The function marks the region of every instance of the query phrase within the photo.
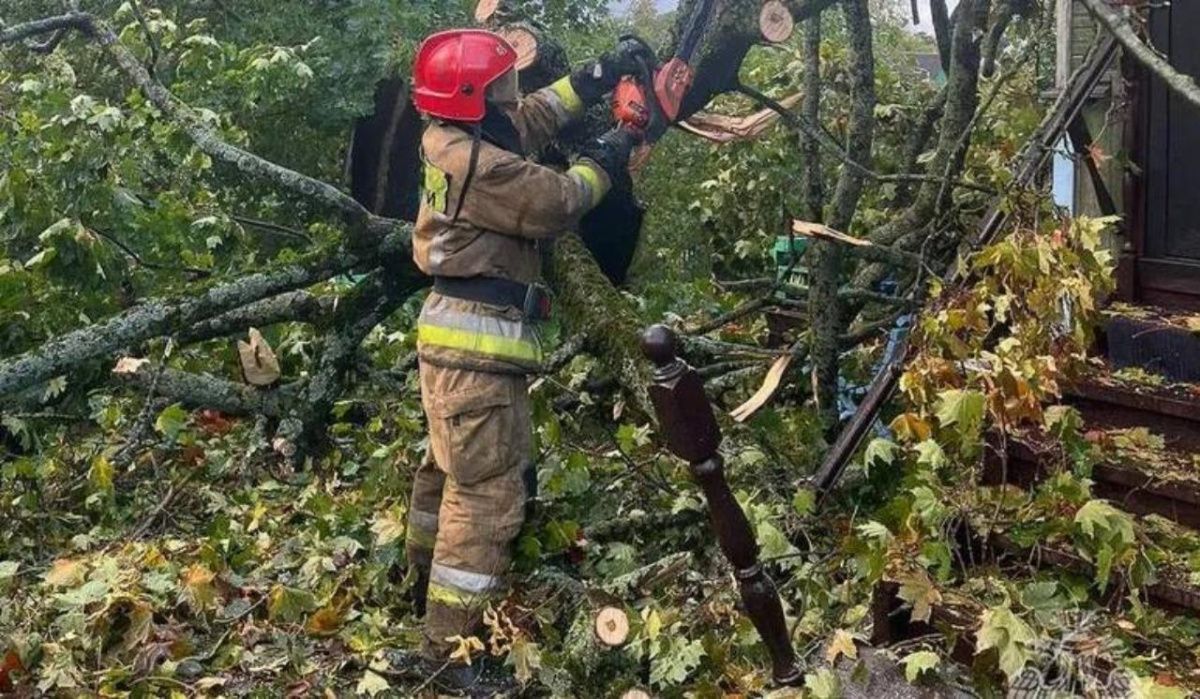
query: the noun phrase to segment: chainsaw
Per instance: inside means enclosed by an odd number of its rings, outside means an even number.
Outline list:
[[[647,143],[655,142],[665,133],[667,128],[678,120],[683,101],[694,81],[695,72],[691,62],[707,27],[713,8],[714,0],[701,0],[690,20],[675,55],[663,66],[644,64],[641,75],[624,77],[613,92],[612,104],[614,119],[621,125],[644,134]],[[639,42],[648,49],[647,55],[655,55],[653,51],[637,36],[626,36],[621,39]]]

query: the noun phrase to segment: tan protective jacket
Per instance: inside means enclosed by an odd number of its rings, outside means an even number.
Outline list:
[[[420,270],[432,276],[501,278],[529,284],[540,278],[539,243],[575,227],[585,213],[598,204],[612,185],[606,173],[592,161],[583,158],[563,174],[486,142],[481,143],[476,167],[456,222],[453,218],[470,167],[472,135],[455,126],[433,122],[424,133],[425,188],[413,239],[414,259]],[[538,370],[543,356],[535,328],[518,310],[441,296],[435,292],[427,299],[418,326],[418,349],[421,360],[436,366],[505,373],[530,373]],[[570,121],[583,113],[583,105],[566,78],[523,99],[513,118],[526,152],[540,151]]]

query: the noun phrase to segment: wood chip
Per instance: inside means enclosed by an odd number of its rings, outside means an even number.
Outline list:
[[[642,689],[630,689],[621,696],[621,699],[652,699],[651,695]]]
[[[248,332],[249,342],[238,341],[237,346],[244,379],[249,384],[262,387],[271,385],[278,381],[281,375],[280,365],[273,351],[259,330],[252,328]]]
[[[622,645],[628,638],[630,626],[627,614],[621,609],[614,607],[605,607],[598,612],[595,619],[595,632],[600,641],[610,647],[616,647]]]
[[[537,36],[531,31],[522,27],[513,26],[499,29],[497,33],[511,44],[516,51],[517,57],[515,68],[519,71],[526,69],[537,61],[539,45]]]
[[[482,24],[487,22],[495,14],[499,7],[500,0],[479,0],[475,10],[475,18],[477,22]]]
[[[795,22],[791,13],[781,0],[770,0],[763,5],[760,15],[760,29],[765,39],[773,43],[784,42],[792,36],[795,26]]]
[[[793,359],[793,355],[789,353],[776,359],[759,390],[746,402],[732,411],[730,415],[736,422],[743,423],[748,420],[769,402],[782,384],[782,380]]]
[[[143,358],[122,357],[116,364],[111,373],[123,375],[137,373],[145,366],[150,364],[150,360]]]

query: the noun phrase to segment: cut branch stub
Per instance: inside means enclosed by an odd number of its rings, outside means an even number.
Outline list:
[[[605,607],[598,612],[595,621],[595,632],[597,637],[601,642],[610,647],[618,647],[625,643],[628,637],[630,628],[628,616],[623,610],[615,607]]]
[[[475,18],[478,23],[483,24],[488,22],[495,14],[500,5],[500,0],[480,0],[477,5],[475,11]]]
[[[790,10],[779,0],[768,0],[763,6],[760,16],[760,29],[764,38],[768,41],[774,43],[780,43],[789,39],[794,32],[795,22]]]
[[[517,25],[499,28],[496,32],[512,45],[516,52],[517,56],[515,67],[519,71],[523,71],[536,63],[539,53],[539,41],[537,36],[527,28]]]

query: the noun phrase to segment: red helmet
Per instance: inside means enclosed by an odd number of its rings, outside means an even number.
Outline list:
[[[414,104],[419,111],[432,117],[458,121],[477,122],[484,118],[487,87],[514,68],[517,58],[516,51],[503,37],[489,31],[470,29],[440,32],[427,38],[418,50],[414,63]]]

